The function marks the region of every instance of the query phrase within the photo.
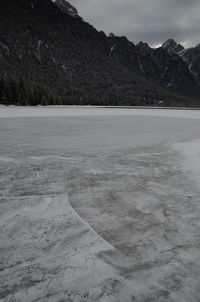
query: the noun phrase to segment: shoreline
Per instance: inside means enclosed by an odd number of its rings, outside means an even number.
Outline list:
[[[34,106],[30,106],[12,105],[6,105],[0,104],[0,109],[3,108],[84,108],[93,108],[116,109],[146,109],[167,110],[189,110],[187,111],[194,110],[200,110],[200,107],[174,107],[170,106],[168,107],[150,106],[102,106],[84,105],[50,105],[44,106],[40,105]]]

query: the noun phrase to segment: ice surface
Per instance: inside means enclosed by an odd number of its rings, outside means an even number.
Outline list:
[[[197,140],[194,140],[177,144],[174,145],[174,149],[182,153],[182,164],[184,168],[186,173],[190,175],[200,188],[200,139]]]
[[[86,106],[44,106],[46,107],[40,106],[35,107],[13,106],[0,106],[0,118],[15,117],[31,117],[36,116],[40,117],[57,116],[101,116],[101,115],[105,116],[109,115],[116,116],[142,116],[153,116],[168,117],[181,118],[200,119],[200,110],[192,110],[194,109],[189,110],[176,108],[172,109],[166,109],[168,108],[162,109],[159,108],[155,109],[143,109],[135,107],[128,107],[124,108],[118,107],[112,107],[108,108],[104,107]]]
[[[155,301],[198,302],[200,295],[200,209],[199,156],[200,152],[199,111],[173,110],[160,110],[88,108],[47,108],[40,107],[34,108],[0,107],[0,132],[0,230],[0,301],[37,301],[110,302]]]

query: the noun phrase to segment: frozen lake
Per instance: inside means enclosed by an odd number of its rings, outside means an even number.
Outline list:
[[[200,110],[143,109],[72,107],[1,107],[0,111],[0,301],[37,302],[154,302],[200,302]]]

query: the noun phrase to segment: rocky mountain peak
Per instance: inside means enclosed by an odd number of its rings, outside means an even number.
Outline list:
[[[62,12],[73,17],[80,18],[78,14],[78,13],[77,9],[68,2],[69,1],[63,0],[55,0],[57,1],[53,1],[59,8]]]
[[[168,52],[168,54],[172,55],[179,52],[183,50],[185,48],[180,44],[179,44],[173,39],[169,39],[163,43],[162,48]]]
[[[147,43],[140,41],[136,46],[139,51],[140,54],[144,56],[149,54],[151,52],[151,48],[150,47]]]

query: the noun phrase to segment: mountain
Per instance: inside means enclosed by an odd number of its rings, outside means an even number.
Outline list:
[[[199,96],[199,86],[193,74],[191,73],[187,63],[177,54],[172,52],[172,48],[180,51],[183,48],[177,44],[170,45],[169,41],[168,39],[168,43],[164,43],[162,47],[155,49],[150,48],[146,43],[141,42],[136,46],[139,53],[140,54],[141,70],[149,79],[151,79],[159,85],[170,90],[171,91],[187,95],[195,96]]]
[[[191,72],[187,63],[178,54],[170,52],[166,45],[172,49],[169,42],[173,40],[168,40],[162,47],[155,49],[151,48],[148,44],[141,41],[136,45],[131,42],[125,37],[117,37],[112,34],[109,36],[110,50],[110,57],[117,62],[119,62],[124,65],[128,69],[135,72],[148,79],[155,82],[158,85],[173,92],[179,93],[185,95],[189,95],[194,97],[199,95],[200,89],[195,77]],[[175,42],[173,44],[174,49],[181,51],[183,47]]]
[[[186,81],[180,87],[174,84],[169,88],[173,91],[182,92],[183,85],[193,86],[193,76],[188,80],[186,76],[179,79],[175,78],[173,82],[173,72],[180,68],[186,75],[188,71],[187,64],[180,58],[171,58],[165,50],[160,49],[155,51],[147,46],[135,45],[125,37],[106,36],[103,32],[99,32],[89,24],[80,19],[76,10],[63,1],[37,0],[1,0],[0,7],[0,101],[4,103],[20,102],[24,104],[50,103],[71,104],[116,105],[146,105],[150,104],[161,105],[198,105],[198,100],[186,98],[185,96],[175,95],[158,86],[167,87],[169,82],[178,83],[182,80]],[[164,80],[160,81],[160,76],[166,66],[170,67],[163,77]],[[184,69],[179,66],[183,62]],[[179,73],[175,74],[179,77]]]

